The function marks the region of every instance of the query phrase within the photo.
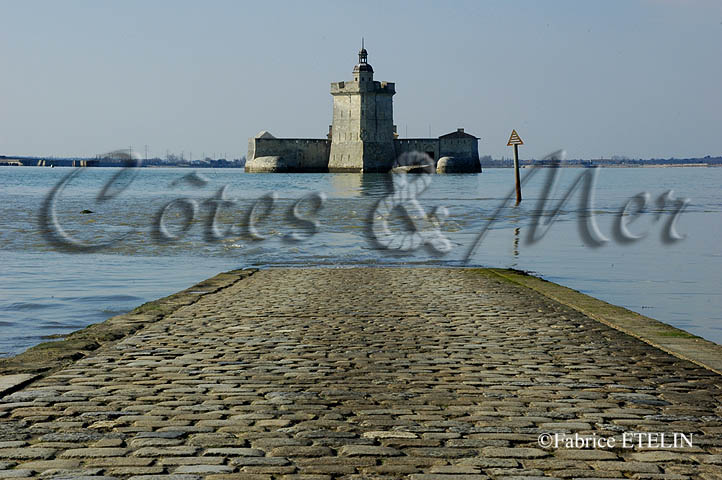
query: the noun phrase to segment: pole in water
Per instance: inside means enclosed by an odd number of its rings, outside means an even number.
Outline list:
[[[514,163],[515,175],[516,197],[516,201],[518,205],[522,199],[521,190],[521,186],[519,168],[518,146],[524,144],[515,129],[513,129],[508,142],[506,146],[513,146],[514,150]]]
[[[521,192],[520,176],[519,167],[518,146],[516,143],[514,146],[514,161],[515,175],[516,197],[516,203],[520,203],[522,199]]]

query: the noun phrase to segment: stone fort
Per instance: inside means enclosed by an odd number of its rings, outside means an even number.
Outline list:
[[[368,54],[363,45],[358,55],[359,60],[353,69],[353,80],[332,83],[333,115],[327,138],[309,139],[277,138],[265,130],[249,140],[246,172],[388,172],[397,165],[397,159],[407,152],[423,152],[433,160],[437,173],[469,173],[481,171],[478,150],[478,138],[460,128],[456,131],[436,138],[398,138],[397,130],[393,122],[393,96],[396,92],[394,83],[375,81],[373,67],[367,62]]]

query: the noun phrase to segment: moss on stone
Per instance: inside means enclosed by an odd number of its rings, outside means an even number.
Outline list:
[[[90,354],[102,346],[119,340],[138,331],[148,324],[153,323],[170,314],[179,308],[194,303],[205,294],[211,294],[229,286],[240,280],[253,274],[257,269],[227,271],[190,288],[161,299],[145,303],[127,314],[115,316],[101,323],[91,325],[70,334],[61,340],[40,343],[13,357],[0,359],[0,375],[29,373],[46,375],[62,368],[81,358]]]
[[[665,337],[688,338],[702,338],[682,330],[672,330],[670,331],[664,331],[658,332],[658,335]]]

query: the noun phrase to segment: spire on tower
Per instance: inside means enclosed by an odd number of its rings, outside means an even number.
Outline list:
[[[373,68],[369,65],[367,60],[368,54],[367,50],[365,48],[364,43],[364,39],[362,36],[362,48],[358,53],[359,59],[358,63],[354,68],[354,73],[365,72],[373,73]],[[372,77],[370,77],[365,80],[372,80]]]
[[[362,48],[359,52],[359,63],[362,64],[366,64],[367,62],[367,58],[368,54],[364,46],[364,39],[362,36]]]

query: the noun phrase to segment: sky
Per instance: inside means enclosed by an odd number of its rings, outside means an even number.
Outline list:
[[[249,137],[264,129],[281,138],[325,138],[332,113],[330,82],[349,80],[363,36],[377,80],[395,82],[394,119],[401,137],[439,136],[461,127],[480,138],[479,155],[511,156],[506,141],[514,128],[526,143],[519,149],[521,158],[538,158],[562,148],[569,158],[608,158],[613,155],[643,158],[722,156],[722,0],[641,0],[393,1],[164,1],[34,1],[0,0],[0,155],[89,156],[128,147],[152,157],[174,154],[236,158],[246,154]]]

